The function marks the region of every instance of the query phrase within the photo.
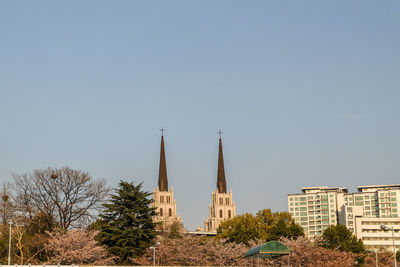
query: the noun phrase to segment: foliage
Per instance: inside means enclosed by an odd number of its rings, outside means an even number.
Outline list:
[[[353,252],[357,253],[361,252],[365,252],[365,248],[361,239],[358,240],[346,226],[338,224],[333,226],[333,225],[329,227],[324,231],[322,236],[323,240],[323,246],[330,249],[337,249],[341,251]]]
[[[156,265],[167,266],[245,266],[246,260],[243,256],[248,249],[245,245],[241,244],[226,243],[221,240],[217,240],[210,237],[203,237],[188,235],[182,235],[182,238],[160,240],[161,244],[156,247]],[[147,249],[145,254],[135,260],[135,264],[146,265],[152,265],[153,255],[153,250]]]
[[[249,213],[237,216],[221,223],[217,231],[217,238],[226,239],[226,242],[230,242],[241,243],[249,246],[250,242],[262,242],[274,240],[279,240],[281,237],[294,238],[304,235],[303,229],[297,224],[288,212],[272,212],[268,209],[258,211],[256,217]]]
[[[181,222],[174,222],[169,226],[167,228],[167,238],[171,239],[178,238],[182,238],[183,226]]]
[[[142,184],[136,185],[135,184],[121,181],[117,190],[116,188],[116,194],[112,195],[109,203],[104,204],[104,210],[100,215],[101,219],[99,222],[100,231],[98,235],[98,239],[102,245],[105,245],[110,253],[119,257],[119,262],[124,264],[132,262],[132,258],[142,255],[148,247],[152,245],[156,236],[155,225],[151,218],[156,215],[155,208],[150,207],[152,201],[149,197],[151,194],[142,190]]]
[[[226,242],[233,242],[239,244],[244,244],[247,246],[249,246],[251,242],[257,242],[263,237],[262,226],[259,219],[255,217],[249,213],[245,213],[247,214],[235,216],[234,218],[225,221],[220,224],[217,230],[217,238],[226,240]]]
[[[266,260],[267,266],[281,266],[282,263],[286,263],[290,260],[290,266],[313,267],[317,267],[321,266],[328,267],[353,266],[355,260],[358,256],[357,254],[341,251],[335,250],[331,250],[321,247],[318,241],[313,243],[303,237],[299,237],[296,239],[292,239],[284,238],[280,240],[289,248],[290,252],[290,258],[287,256],[280,258]]]
[[[40,213],[44,213],[52,216],[54,220],[64,232],[71,227],[77,227],[85,225],[89,222],[95,213],[99,210],[109,191],[105,184],[105,180],[95,180],[86,172],[71,169],[67,167],[59,169],[48,168],[43,170],[34,170],[33,173],[25,174],[14,174],[14,184],[18,210],[22,215],[31,219],[36,215]]]
[[[95,232],[88,232],[84,230],[72,230],[65,233],[63,231],[52,233],[48,241],[45,246],[50,258],[47,264],[61,264],[65,265],[74,264],[78,264],[105,265],[113,263],[114,257],[110,257],[104,247],[98,245],[96,240],[94,238],[97,233]]]
[[[394,262],[393,253],[392,251],[380,251],[378,254],[378,265],[381,267],[392,267]],[[368,267],[375,267],[376,265],[376,257],[375,252],[370,252],[372,253],[368,253],[367,257],[365,259],[365,266]]]

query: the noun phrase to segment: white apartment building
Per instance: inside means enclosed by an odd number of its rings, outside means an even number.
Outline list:
[[[296,222],[302,226],[306,235],[310,238],[322,235],[323,230],[331,225],[340,224],[346,225],[356,236],[364,241],[367,248],[372,248],[377,247],[384,243],[388,247],[393,245],[388,244],[378,238],[386,238],[387,231],[375,231],[387,218],[387,224],[394,225],[395,235],[400,235],[397,229],[400,228],[400,220],[398,210],[400,203],[400,184],[382,185],[358,186],[358,192],[349,193],[347,188],[320,186],[322,187],[308,187],[302,188],[302,193],[298,194],[288,194],[288,210],[294,218]],[[374,224],[373,228],[367,228]]]
[[[308,237],[311,238],[322,235],[322,232],[331,225],[337,224],[338,222],[339,211],[344,204],[344,195],[348,193],[347,188],[321,186],[319,187],[308,187],[302,188],[302,193],[298,194],[288,194],[288,210],[297,223],[299,223]]]

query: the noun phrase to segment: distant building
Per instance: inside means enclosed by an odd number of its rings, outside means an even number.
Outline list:
[[[175,222],[181,223],[182,220],[181,217],[177,216],[176,207],[176,201],[174,198],[174,194],[173,187],[169,191],[168,184],[166,161],[164,143],[164,137],[162,133],[161,140],[160,157],[159,171],[158,186],[153,192],[153,205],[156,209],[157,215],[153,218],[155,222],[161,222],[164,228],[170,225]],[[161,129],[162,132],[165,130]]]
[[[309,238],[322,235],[323,230],[331,225],[340,224],[346,225],[349,230],[359,238],[362,239],[367,249],[374,249],[386,246],[388,249],[393,248],[391,232],[385,231],[380,228],[381,225],[393,226],[395,233],[396,248],[400,248],[400,220],[398,210],[400,203],[400,184],[382,185],[358,186],[358,192],[348,193],[347,188],[331,187],[324,186],[320,187],[310,187],[302,188],[302,194],[288,194],[288,208],[295,221],[303,227],[304,231]]]
[[[209,207],[209,219],[205,220],[204,225],[204,232],[216,232],[218,227],[221,222],[227,219],[233,218],[236,214],[236,209],[235,204],[232,198],[232,190],[230,190],[228,194],[227,190],[224,165],[222,144],[221,135],[220,131],[219,146],[218,164],[217,181],[217,188],[215,192],[212,192],[211,199],[211,204]]]
[[[308,237],[311,238],[322,235],[322,232],[331,225],[336,225],[338,222],[339,209],[344,205],[344,195],[348,193],[347,188],[321,186],[319,187],[306,187],[301,189],[303,193],[297,194],[288,194],[288,210],[297,223],[299,223]]]

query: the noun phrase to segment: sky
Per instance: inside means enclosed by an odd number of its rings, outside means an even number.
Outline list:
[[[232,189],[238,215],[270,207],[274,211],[287,211],[287,193],[298,193],[305,186],[343,186],[354,192],[359,185],[400,183],[400,1],[205,1],[101,1],[32,1],[0,1],[0,183],[12,182],[12,173],[28,173],[35,169],[66,166],[88,172],[96,179],[105,178],[109,186],[116,187],[120,180],[142,182],[145,190],[152,191],[157,185],[161,127],[166,128],[165,139],[169,183],[174,189],[178,212],[188,230],[200,226],[207,217],[212,191],[216,189],[218,138],[217,131],[221,128],[228,190]]]

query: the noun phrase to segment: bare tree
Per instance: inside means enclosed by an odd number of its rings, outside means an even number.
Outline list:
[[[1,214],[2,222],[3,224],[7,224],[9,221],[11,217],[13,210],[13,205],[11,193],[11,189],[10,184],[6,183],[3,184],[0,194],[1,196],[0,203],[1,201]]]
[[[108,195],[109,189],[106,185],[105,180],[95,180],[86,172],[71,169],[66,167],[59,169],[48,168],[43,170],[34,170],[33,173],[23,174],[13,174],[18,211],[31,219],[38,213],[45,213],[51,215],[56,223],[58,223],[59,227],[65,231],[69,228],[82,226],[89,223],[98,210],[102,207],[102,204]]]

